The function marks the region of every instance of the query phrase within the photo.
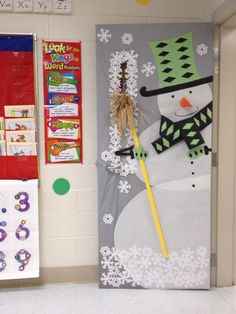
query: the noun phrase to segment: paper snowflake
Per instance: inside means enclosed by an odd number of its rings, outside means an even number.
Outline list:
[[[118,288],[128,283],[133,287],[137,286],[137,284],[132,278],[129,274],[124,268],[120,262],[118,255],[117,249],[113,247],[109,248],[108,246],[105,246],[101,248],[100,252],[102,256],[101,263],[102,267],[104,271],[101,276],[101,282],[102,282],[104,286],[111,286],[117,288]]]
[[[104,29],[102,27],[99,31],[99,33],[97,33],[97,37],[99,38],[100,42],[103,42],[108,43],[112,36],[112,35],[108,29]]]
[[[124,193],[128,194],[131,188],[131,185],[127,182],[129,181],[125,181],[121,180],[119,182],[118,188],[120,192],[120,193]]]
[[[112,224],[112,223],[114,220],[113,216],[110,214],[105,214],[103,217],[103,222],[106,224]]]
[[[106,150],[102,152],[101,155],[101,159],[105,161],[105,162],[109,161],[111,157],[111,153],[107,150]]]
[[[128,33],[124,33],[121,38],[121,39],[123,43],[123,44],[128,45],[129,45],[134,41],[133,36],[132,34]]]
[[[196,53],[200,55],[201,56],[203,56],[207,54],[208,52],[208,47],[203,43],[202,43],[197,46]]]
[[[155,73],[155,69],[156,69],[155,65],[150,62],[146,63],[148,64],[143,64],[142,67],[141,72],[147,77],[148,77],[154,74]]]
[[[149,247],[139,247],[135,245],[127,250],[121,250],[114,247],[110,248],[106,246],[102,247],[100,251],[101,255],[102,255],[101,264],[104,271],[101,277],[101,281],[105,286],[118,287],[129,284],[134,287],[138,285],[142,286],[145,288],[179,288],[183,289],[192,288],[197,288],[201,287],[208,282],[209,278],[208,274],[209,268],[209,258],[207,248],[203,247],[199,247],[195,249],[186,248],[176,252],[170,252],[168,260],[165,260],[162,255],[155,252]]]

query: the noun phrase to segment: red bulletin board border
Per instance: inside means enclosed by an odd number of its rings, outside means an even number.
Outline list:
[[[45,141],[45,163],[50,164],[83,163],[83,133],[82,110],[82,79],[81,56],[81,42],[69,42],[49,41],[43,40],[43,63],[44,97],[44,119]],[[49,100],[52,97],[64,97],[71,96],[78,97],[78,115],[66,116],[62,114],[55,117],[59,119],[80,119],[80,138],[76,140],[68,139],[65,137],[56,138],[50,137],[48,124],[47,123],[49,118]],[[69,145],[72,142],[79,146],[80,154],[80,160],[54,161],[50,161],[48,150],[49,143],[54,140],[58,140]],[[57,90],[56,92],[49,89],[49,78],[53,77],[54,80],[58,79],[69,74],[72,75],[77,83],[73,83],[77,89],[77,91],[71,92],[69,89],[65,92]]]

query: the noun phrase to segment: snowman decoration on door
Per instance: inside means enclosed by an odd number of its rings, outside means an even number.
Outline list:
[[[144,149],[150,153],[146,163],[150,182],[158,210],[170,259],[166,260],[162,257],[161,247],[156,234],[147,194],[145,190],[135,196],[124,208],[117,221],[114,234],[114,242],[122,265],[136,283],[144,288],[187,288],[200,289],[209,288],[210,232],[210,211],[211,133],[212,111],[212,94],[209,84],[212,80],[212,76],[201,78],[196,67],[192,42],[192,32],[170,39],[159,41],[153,41],[149,43],[156,63],[159,81],[159,88],[155,90],[147,90],[146,86],[139,89],[142,97],[152,97],[157,103],[162,119],[150,126],[140,134],[140,141]],[[143,181],[140,168],[137,173],[138,178]]]

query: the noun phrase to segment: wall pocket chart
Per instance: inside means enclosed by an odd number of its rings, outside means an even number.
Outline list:
[[[51,42],[43,41],[43,60],[44,82],[44,114],[45,120],[45,157],[46,163],[82,163],[82,121],[81,66],[81,43],[55,42]]]
[[[211,209],[210,205],[211,187],[211,156],[213,53],[213,26],[209,23],[173,24],[127,25],[97,25],[96,30],[97,48],[96,52],[97,64],[98,147],[98,157],[97,161],[99,197],[99,285],[103,288],[151,288],[174,289],[208,289],[210,285],[210,227]],[[122,126],[126,119],[127,125],[125,132],[121,133]],[[121,122],[116,124],[114,117]],[[136,126],[131,128],[132,120]],[[143,176],[146,170],[148,177]],[[158,220],[154,214],[156,209]]]
[[[0,234],[0,280],[39,277],[39,247],[38,224],[38,167],[37,144],[37,116],[35,90],[34,44],[36,39],[33,34],[27,35],[0,35],[0,65],[1,71],[0,122]]]

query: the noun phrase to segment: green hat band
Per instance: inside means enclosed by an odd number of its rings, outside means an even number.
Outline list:
[[[159,89],[175,86],[192,82],[196,81],[201,79],[196,67],[194,55],[193,51],[192,38],[192,33],[190,32],[181,36],[161,41],[150,41],[149,44],[151,48],[156,63],[159,79]]]

